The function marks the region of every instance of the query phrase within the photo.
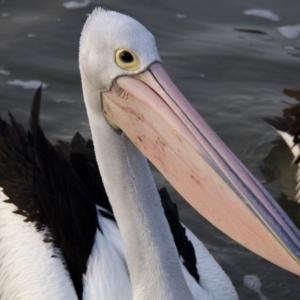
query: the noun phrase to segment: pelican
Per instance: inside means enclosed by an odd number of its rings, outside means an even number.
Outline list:
[[[87,19],[80,38],[79,63],[84,98],[93,140],[87,142],[77,133],[71,144],[60,142],[55,147],[47,140],[39,124],[41,89],[36,92],[31,111],[30,130],[27,134],[11,115],[11,126],[1,120],[0,137],[0,181],[3,188],[0,203],[0,294],[2,299],[157,299],[161,300],[204,299],[238,299],[237,295],[229,279],[197,238],[179,222],[176,209],[164,190],[158,192],[145,157],[151,161],[189,203],[212,223],[252,251],[299,275],[299,233],[284,213],[259,183],[226,147],[179,91],[165,72],[152,34],[136,20],[119,13],[98,8]]]
[[[277,132],[282,138],[288,146],[294,157],[292,164],[297,164],[298,166],[296,177],[296,194],[295,199],[297,203],[300,203],[300,169],[299,171],[300,163],[300,148],[299,146],[300,142],[299,138],[300,130],[300,103],[296,103],[284,109],[283,110],[283,117],[264,118],[264,120],[275,128]],[[284,92],[287,96],[294,98],[300,101],[300,90],[285,89]]]

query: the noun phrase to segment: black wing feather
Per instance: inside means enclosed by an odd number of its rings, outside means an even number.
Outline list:
[[[0,128],[0,181],[5,193],[9,198],[8,202],[15,204],[18,209],[14,212],[24,215],[27,221],[33,222],[39,231],[49,227],[52,238],[46,232],[45,240],[52,240],[60,248],[76,290],[78,297],[82,299],[82,275],[86,270],[87,261],[93,247],[95,234],[98,225],[96,208],[89,191],[76,172],[67,160],[64,152],[58,147],[54,147],[46,138],[39,125],[39,112],[41,97],[41,89],[38,89],[33,100],[30,122],[31,128],[27,135],[21,125],[17,123],[10,114],[11,126],[1,119]]]
[[[159,192],[166,217],[170,227],[178,253],[183,259],[184,265],[188,271],[195,279],[199,284],[200,280],[200,277],[198,273],[197,266],[197,262],[193,245],[188,239],[186,235],[186,231],[185,227],[181,223],[179,217],[178,209],[176,204],[172,202],[172,201],[166,188],[162,188]]]
[[[264,118],[265,121],[274,127],[278,130],[286,132],[293,136],[293,142],[296,144],[300,144],[300,103],[295,103],[284,109],[283,108],[282,114],[283,112],[283,117]],[[284,94],[285,94],[290,97],[294,98],[298,101],[300,101],[300,90],[284,89]]]

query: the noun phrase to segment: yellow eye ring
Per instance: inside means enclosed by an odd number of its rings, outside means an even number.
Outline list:
[[[140,66],[140,62],[137,56],[131,51],[127,49],[119,49],[118,51],[117,49],[115,56],[115,60],[118,66],[123,69],[130,71],[134,71],[138,69]]]

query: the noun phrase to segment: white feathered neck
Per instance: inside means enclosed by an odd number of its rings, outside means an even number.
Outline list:
[[[115,47],[125,47],[131,49],[138,55],[141,62],[141,69],[133,73],[138,73],[154,61],[159,60],[153,36],[143,26],[133,19],[123,15],[98,9],[89,17],[82,34],[80,45],[80,67],[84,97],[94,143],[97,160],[107,194],[118,222],[125,248],[125,253],[131,280],[133,299],[149,299],[173,300],[192,299],[182,272],[177,251],[168,225],[164,216],[158,193],[146,160],[139,151],[124,134],[118,134],[108,124],[101,111],[100,93],[110,87],[113,79],[118,76],[131,73],[116,67],[114,60]],[[111,39],[116,38],[116,43]]]

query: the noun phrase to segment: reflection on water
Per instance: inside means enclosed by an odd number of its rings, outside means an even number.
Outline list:
[[[269,190],[274,189],[274,194],[276,189],[279,192],[276,198],[281,207],[283,208],[294,222],[300,230],[300,205],[295,202],[296,190],[296,183],[295,179],[298,166],[292,164],[293,156],[290,150],[287,146],[283,140],[277,140],[273,143],[274,146],[269,153],[265,158],[262,163],[261,167],[261,171],[266,181],[265,185],[269,186]],[[278,189],[278,182],[280,186]]]
[[[127,1],[115,0],[75,1],[84,4],[80,9],[66,9],[64,0],[45,1],[29,0],[25,2],[0,0],[0,88],[0,110],[4,116],[9,109],[21,123],[26,125],[33,92],[7,82],[39,80],[49,85],[44,89],[41,120],[43,128],[51,139],[70,139],[78,129],[86,138],[90,134],[83,102],[77,61],[79,36],[87,13],[99,5],[128,14],[140,21],[155,35],[165,68],[178,86],[201,114],[245,165],[260,179],[293,219],[297,220],[298,206],[291,199],[290,175],[281,162],[282,156],[288,156],[288,150],[280,149],[274,150],[275,131],[262,121],[262,117],[278,115],[283,106],[281,102],[287,98],[281,93],[284,87],[299,87],[299,38],[288,39],[278,31],[277,27],[299,24],[300,2],[296,0],[284,1],[255,0],[251,1],[234,0],[224,1],[195,1],[131,0]],[[241,299],[258,299],[257,293],[243,285],[245,275],[256,275],[262,284],[261,291],[269,299],[298,299],[300,292],[299,278],[271,264],[251,253],[227,238],[191,209],[155,170],[156,183],[167,186],[174,200],[178,203],[183,221],[190,227],[207,246],[232,279]],[[276,22],[255,16],[248,16],[243,13],[251,9],[265,9],[279,16],[280,20]]]

